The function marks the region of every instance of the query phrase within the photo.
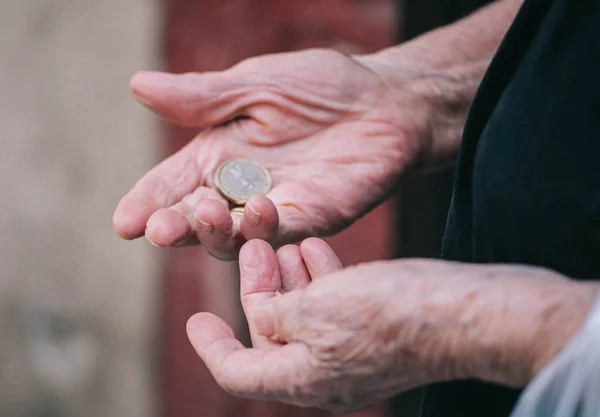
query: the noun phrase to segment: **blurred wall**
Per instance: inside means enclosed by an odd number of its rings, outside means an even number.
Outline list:
[[[127,83],[132,71],[155,65],[159,27],[157,2],[137,0],[0,0],[0,193],[0,417],[56,417],[157,416],[153,373],[156,347],[157,288],[155,275],[160,260],[145,242],[128,243],[118,240],[111,227],[111,214],[119,198],[152,163],[155,157],[156,130],[154,120],[129,97]]]

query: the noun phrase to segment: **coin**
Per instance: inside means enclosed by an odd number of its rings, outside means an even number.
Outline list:
[[[242,206],[234,206],[230,211],[234,213],[239,213],[243,215],[244,213],[244,207]]]
[[[233,159],[225,162],[218,167],[213,177],[213,182],[216,189],[229,201],[237,205],[244,205],[253,194],[265,194],[271,190],[272,184],[272,179],[268,170],[258,162],[248,159]]]

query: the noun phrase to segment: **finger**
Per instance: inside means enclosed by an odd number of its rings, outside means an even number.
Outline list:
[[[243,217],[241,223],[241,231],[246,240],[259,239],[265,240],[271,242],[276,238],[279,225],[279,219],[277,210],[273,202],[263,195],[253,195],[245,205]]]
[[[304,262],[299,246],[293,245],[285,245],[276,252],[279,268],[282,287],[285,291],[289,291],[306,288],[310,282],[310,276],[307,268]]]
[[[247,349],[236,339],[230,326],[217,316],[209,313],[201,313],[194,316],[188,321],[187,328],[188,337],[195,350],[222,388],[235,395],[243,397],[264,400],[274,400],[289,402],[290,397],[287,393],[293,392],[293,387],[306,386],[309,376],[312,371],[310,358],[307,348],[300,344],[293,344],[267,349]]]
[[[251,318],[255,309],[265,304],[265,302],[274,297],[278,291],[282,288],[281,283],[279,269],[276,254],[269,244],[260,240],[253,240],[246,243],[242,248],[239,255],[240,273],[240,293],[242,304],[246,317]],[[253,326],[251,320],[249,320],[250,333],[252,338],[253,346],[258,347],[272,344],[269,340],[258,335]]]
[[[310,238],[303,241],[300,245],[300,250],[309,272],[312,279],[315,280],[339,270],[343,268],[342,262],[328,243],[321,239],[315,238]]]
[[[148,241],[153,245],[159,247],[176,247],[196,244],[200,244],[194,235],[194,231],[190,224],[189,220],[179,212],[168,208],[170,209],[160,209],[153,214],[148,221],[145,234]]]
[[[121,199],[113,215],[113,225],[118,234],[125,239],[132,239],[143,236],[149,219],[159,209],[170,207],[195,189],[203,180],[201,170],[195,156],[198,146],[196,140],[192,142],[175,154],[168,158],[151,170]]]
[[[140,102],[162,117],[184,126],[203,127],[209,127],[218,125],[235,118],[244,109],[250,105],[256,100],[256,95],[252,94],[255,87],[249,80],[248,74],[241,76],[233,71],[179,74],[171,74],[160,72],[138,72],[132,78],[130,84],[131,91]]]
[[[216,201],[225,206],[226,203],[216,190],[206,187],[198,187],[195,191],[184,197],[181,201],[167,208],[161,209],[152,214],[147,223],[145,233],[148,240],[157,246],[165,247],[170,246],[179,246],[199,243],[196,233],[196,219],[194,214],[197,206],[206,199],[211,199]],[[219,230],[220,233],[228,233],[225,231]]]
[[[237,216],[233,216],[225,202],[212,199],[206,199],[199,202],[195,210],[196,232],[197,237],[206,250],[214,256],[222,260],[231,260],[237,258],[237,254],[244,241],[243,237],[239,232],[239,225],[240,221]]]

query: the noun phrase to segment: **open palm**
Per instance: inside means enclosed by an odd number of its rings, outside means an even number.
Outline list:
[[[411,134],[411,119],[403,117],[385,82],[377,73],[347,56],[332,51],[310,50],[302,52],[264,56],[246,60],[226,71],[209,73],[176,75],[148,72],[136,74],[132,80],[132,90],[137,99],[158,114],[178,124],[202,128],[201,132],[185,147],[147,173],[119,203],[113,219],[116,230],[124,238],[133,239],[144,235],[158,246],[204,245],[211,254],[224,259],[235,258],[244,241],[255,238],[264,239],[277,246],[298,241],[306,237],[329,235],[343,229],[383,200],[391,192],[397,178],[415,161],[419,143]],[[264,165],[273,175],[273,189],[265,196],[254,195],[247,204],[244,214],[230,213],[226,202],[212,186],[212,175],[217,166],[225,160],[240,157],[253,159]]]

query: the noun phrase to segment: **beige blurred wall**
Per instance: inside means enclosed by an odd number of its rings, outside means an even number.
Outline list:
[[[156,156],[157,131],[154,119],[130,98],[127,88],[128,78],[137,69],[155,67],[160,15],[158,0],[0,0],[0,417],[150,417],[158,415],[156,372],[160,252],[143,242],[123,242],[116,238],[111,226],[111,213],[119,198],[152,163]]]

